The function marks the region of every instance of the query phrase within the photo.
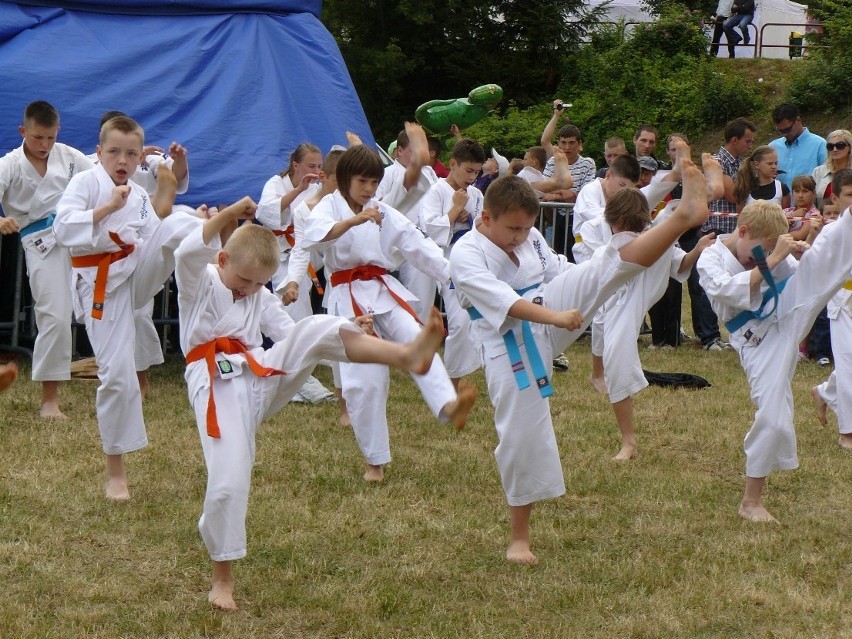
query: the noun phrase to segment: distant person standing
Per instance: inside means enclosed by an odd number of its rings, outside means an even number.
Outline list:
[[[718,56],[721,37],[724,31],[724,24],[731,15],[733,0],[719,0],[713,19],[714,21],[714,27],[711,42],[711,47],[710,52],[713,57]],[[729,57],[734,58],[734,47],[728,42]]]
[[[781,104],[773,110],[772,118],[776,131],[783,136],[769,143],[776,150],[778,157],[779,178],[790,189],[792,179],[798,175],[811,175],[815,168],[824,163],[827,157],[826,140],[819,136],[810,132],[807,128],[803,126],[798,107],[792,104]]]

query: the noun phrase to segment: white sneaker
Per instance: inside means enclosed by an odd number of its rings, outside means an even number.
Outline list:
[[[719,338],[715,338],[714,340],[703,346],[704,350],[711,351],[720,351],[730,349],[732,348],[729,343],[724,342]]]

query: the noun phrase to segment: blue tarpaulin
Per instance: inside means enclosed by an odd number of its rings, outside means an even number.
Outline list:
[[[266,179],[285,168],[289,154],[300,142],[310,141],[326,151],[334,144],[346,144],[345,130],[355,130],[368,144],[374,140],[336,43],[318,19],[322,1],[268,0],[260,2],[208,0],[110,3],[85,0],[61,3],[0,3],[0,146],[2,154],[21,144],[17,129],[27,102],[44,99],[58,107],[62,121],[58,140],[88,153],[96,149],[99,117],[107,110],[125,111],[146,129],[146,143],[167,147],[172,140],[184,144],[189,151],[190,190],[178,200],[190,204],[231,202],[246,194],[258,198]]]

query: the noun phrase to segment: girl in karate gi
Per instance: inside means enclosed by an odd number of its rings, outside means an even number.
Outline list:
[[[236,610],[232,563],[246,555],[246,516],[255,450],[255,436],[260,423],[283,408],[321,359],[354,362],[372,362],[385,367],[390,365],[418,374],[427,374],[443,336],[443,323],[436,310],[422,331],[416,331],[408,343],[399,344],[365,335],[359,327],[343,318],[324,315],[311,316],[295,324],[276,296],[264,287],[279,263],[277,242],[269,229],[247,223],[232,233],[223,248],[218,235],[231,229],[238,219],[252,220],[257,206],[247,197],[220,212],[186,238],[176,252],[179,299],[181,347],[187,359],[186,379],[190,401],[194,410],[208,474],[207,488],[199,529],[214,565],[208,599],[217,609]],[[262,348],[263,334],[276,342],[268,351]],[[369,317],[359,319],[360,326],[370,326]]]
[[[838,222],[825,227],[810,246],[807,242],[794,240],[788,233],[789,224],[779,205],[759,200],[746,206],[739,215],[737,232],[721,236],[700,257],[697,264],[701,285],[707,293],[715,312],[728,328],[731,345],[738,353],[749,383],[752,402],[756,408],[753,424],[745,437],[746,473],[745,491],[737,512],[746,520],[758,522],[776,522],[775,518],[764,508],[761,500],[766,478],[770,472],[796,469],[798,465],[791,384],[797,361],[798,345],[810,329],[817,315],[848,278],[852,264],[852,219],[847,212]],[[769,255],[757,269],[760,250]],[[814,220],[810,226],[815,232],[819,222]],[[799,262],[792,258],[801,255]]]
[[[350,318],[372,314],[376,333],[386,339],[399,342],[409,341],[418,331],[418,317],[408,303],[416,298],[389,273],[408,260],[437,281],[446,282],[449,278],[448,264],[440,249],[398,211],[373,199],[384,170],[378,155],[362,144],[349,149],[340,157],[336,170],[339,191],[326,197],[315,207],[307,221],[303,242],[305,248],[323,250],[331,290],[328,297],[329,314]],[[386,366],[341,363],[340,370],[342,390],[356,438],[366,462],[365,481],[380,481],[384,478],[383,466],[391,460],[386,412],[389,377]],[[463,428],[475,398],[475,389],[469,384],[460,384],[457,394],[440,359],[437,355],[428,375],[412,375],[431,410],[443,422],[451,421],[458,429]]]
[[[519,177],[502,177],[488,186],[481,218],[472,231],[457,242],[450,259],[451,273],[461,297],[472,318],[471,335],[481,353],[499,440],[495,454],[511,516],[510,542],[506,554],[507,560],[530,565],[538,562],[530,547],[529,521],[534,502],[563,495],[565,488],[549,405],[552,352],[562,352],[581,335],[597,309],[623,284],[657,261],[685,230],[701,224],[707,217],[706,190],[702,173],[686,158],[681,167],[685,188],[681,206],[666,220],[641,234],[621,233],[614,235],[609,244],[581,265],[572,264],[549,249],[540,233],[534,228],[538,215],[538,201],[532,188]],[[625,189],[611,196],[605,205],[648,209],[645,197],[636,189]]]
[[[202,222],[196,217],[178,212],[159,218],[146,191],[130,180],[141,160],[144,137],[143,129],[129,117],[115,117],[105,123],[101,130],[98,152],[99,164],[89,171],[75,175],[69,183],[58,205],[54,231],[58,243],[71,249],[71,291],[76,317],[84,323],[94,352],[101,384],[97,390],[96,410],[107,470],[106,497],[116,502],[130,498],[122,454],[143,448],[147,441],[134,354],[135,332],[134,311],[144,307],[162,286],[174,269],[174,251],[182,239]],[[159,173],[159,201],[174,200],[177,182],[169,168],[161,167]]]

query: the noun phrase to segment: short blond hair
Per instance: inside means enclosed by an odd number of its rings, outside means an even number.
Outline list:
[[[245,223],[231,234],[223,249],[233,260],[259,268],[268,269],[276,269],[280,260],[279,255],[280,250],[276,237],[270,229],[251,223]]]
[[[774,239],[787,232],[789,228],[789,223],[780,205],[766,200],[755,200],[744,207],[738,216],[738,227],[746,226],[752,239]]]
[[[102,147],[105,142],[107,134],[111,131],[115,130],[127,134],[136,134],[140,139],[140,146],[144,146],[144,130],[136,121],[129,117],[122,115],[108,119],[101,127],[99,135],[99,143]]]

